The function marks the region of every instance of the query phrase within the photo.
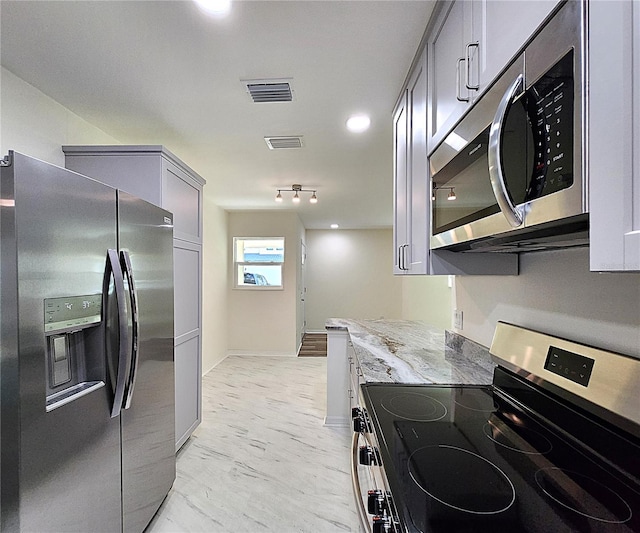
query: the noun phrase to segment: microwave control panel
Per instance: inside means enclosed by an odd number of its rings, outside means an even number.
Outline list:
[[[574,127],[573,114],[574,102],[573,63],[573,50],[571,50],[539,80],[526,91],[525,100],[533,138],[533,165],[531,177],[526,194],[526,201],[547,195],[569,187],[573,184],[573,161]]]

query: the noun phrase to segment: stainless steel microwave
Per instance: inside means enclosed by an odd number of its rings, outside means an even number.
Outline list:
[[[482,96],[430,156],[431,194],[431,248],[459,251],[486,251],[517,252],[588,244],[588,212],[584,134],[585,120],[584,59],[585,2],[569,1],[561,6],[510,65]]]

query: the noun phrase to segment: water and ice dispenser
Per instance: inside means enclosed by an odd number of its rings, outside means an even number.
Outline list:
[[[104,352],[101,341],[102,307],[102,294],[76,296],[44,299],[44,327],[47,349],[46,365],[47,385],[47,401],[46,410],[50,411],[105,385]]]

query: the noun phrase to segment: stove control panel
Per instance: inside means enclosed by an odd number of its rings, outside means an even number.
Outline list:
[[[547,370],[586,387],[589,383],[595,360],[560,348],[550,345],[544,367]]]

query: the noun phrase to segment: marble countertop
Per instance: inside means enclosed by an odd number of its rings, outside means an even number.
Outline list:
[[[460,335],[415,321],[382,319],[376,320],[357,320],[332,318],[327,321],[326,328],[329,334],[333,330],[347,330],[366,382],[376,382],[418,384],[491,384],[495,365],[491,360],[488,349]]]

